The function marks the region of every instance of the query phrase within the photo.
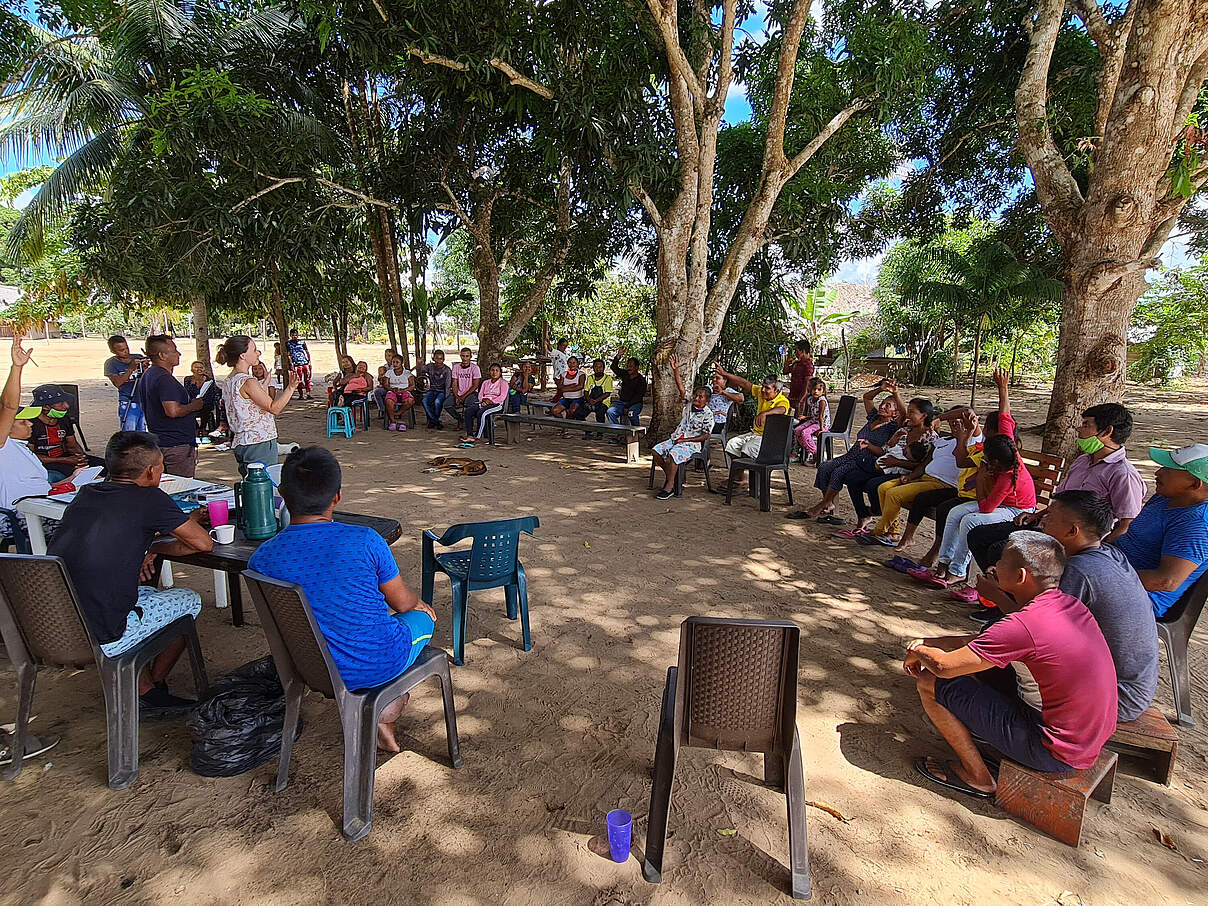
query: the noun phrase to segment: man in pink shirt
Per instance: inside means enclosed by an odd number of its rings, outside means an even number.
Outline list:
[[[451,393],[445,399],[443,408],[451,412],[457,422],[463,420],[462,410],[469,398],[476,395],[482,380],[482,374],[478,365],[472,362],[472,350],[464,346],[460,351],[460,362],[451,367]]]
[[[1058,540],[1034,531],[1019,531],[1013,534],[990,577],[1017,602],[1019,609],[985,628],[979,636],[918,639],[909,644],[903,667],[906,673],[914,677],[925,712],[956,754],[959,762],[927,757],[914,762],[918,772],[935,783],[980,798],[992,798],[997,783],[977,745],[977,739],[1020,764],[1043,772],[1066,772],[1090,767],[1115,729],[1117,714],[1117,679],[1111,653],[1094,617],[1079,600],[1057,589],[1067,558]],[[1041,702],[1040,711],[976,676],[992,669],[1014,666],[1023,678],[1035,682]]]

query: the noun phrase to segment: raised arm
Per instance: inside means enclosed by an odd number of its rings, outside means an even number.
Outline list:
[[[863,394],[863,403],[866,411],[866,415],[872,415],[876,410],[876,398],[883,390],[883,382],[878,383]]]
[[[674,378],[680,398],[686,397],[686,390],[679,369],[678,357],[673,353],[670,358]]]
[[[21,376],[24,365],[29,361],[31,353],[22,347],[22,338],[14,334],[11,353],[12,363],[9,374],[0,396],[0,449],[7,442],[17,413],[21,407],[20,403],[21,387]]]
[[[721,367],[720,362],[715,362],[715,373],[723,377],[727,382],[727,384],[731,384],[746,393],[754,393],[754,385],[750,382],[734,374],[727,372]]]
[[[1007,371],[1001,367],[996,368],[993,374],[993,378],[998,390],[998,411],[1002,414],[1010,414],[1009,389],[1008,390],[1009,375]]]

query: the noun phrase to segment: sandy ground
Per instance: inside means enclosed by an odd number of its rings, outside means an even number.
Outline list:
[[[542,526],[521,548],[528,575],[534,648],[521,651],[518,624],[506,621],[501,591],[473,595],[466,665],[453,671],[465,769],[448,767],[436,685],[417,690],[399,725],[404,753],[379,762],[372,835],[349,846],[339,836],[342,748],[335,708],[317,695],[308,696],[286,791],[271,793],[275,760],[242,777],[213,780],[191,774],[184,721],[142,724],[140,779],[124,793],[106,789],[103,705],[94,671],[44,670],[39,677],[35,729],[64,735],[61,745],[0,790],[0,868],[5,878],[0,903],[199,903],[292,904],[406,902],[449,904],[742,904],[788,902],[785,800],[759,784],[761,758],[688,749],[680,755],[662,885],[649,885],[640,874],[656,727],[666,667],[676,660],[680,621],[693,614],[794,619],[803,629],[798,721],[804,743],[807,797],[836,808],[848,821],[809,809],[811,869],[816,902],[843,904],[1203,904],[1208,854],[1208,740],[1203,729],[1182,731],[1178,767],[1170,789],[1120,773],[1111,805],[1092,804],[1079,849],[1059,844],[988,805],[926,786],[911,770],[912,757],[943,750],[899,664],[904,642],[915,636],[971,630],[965,607],[948,603],[881,568],[882,553],[838,541],[820,526],[787,521],[782,491],[769,515],[745,498],[728,508],[691,478],[682,501],[657,502],[646,489],[647,465],[625,465],[612,447],[540,434],[516,446],[485,450],[488,474],[460,480],[419,472],[428,457],[456,452],[450,433],[374,431],[329,443],[345,465],[345,507],[399,518],[405,530],[394,550],[406,579],[418,585],[421,530],[469,520],[537,514]],[[85,426],[96,449],[114,424],[115,394],[98,379],[103,350],[94,340],[34,343],[39,365],[29,381],[78,380],[84,388]],[[178,571],[208,602],[199,626],[211,676],[218,676],[268,650],[253,610],[242,630],[214,606],[207,574]],[[1136,391],[1140,421],[1132,447],[1197,440],[1208,411],[1202,395]],[[635,858],[621,866],[607,860],[603,815],[616,806],[633,811]],[[322,404],[295,403],[280,420],[282,439],[322,443]],[[1208,723],[1208,640],[1202,632],[1192,647],[1195,709]],[[448,585],[437,580],[437,644],[451,646]],[[198,474],[228,481],[235,472],[230,454],[206,452]],[[1022,425],[1040,422],[1043,392],[1016,393]],[[814,500],[812,468],[792,472],[799,501]],[[0,691],[2,714],[14,714],[13,675],[5,665]],[[1170,712],[1171,693],[1164,671],[1157,701]],[[1172,835],[1177,852],[1158,845],[1154,827]],[[172,685],[189,690],[183,664]]]

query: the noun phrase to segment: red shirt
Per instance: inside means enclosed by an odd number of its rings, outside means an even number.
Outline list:
[[[789,400],[795,405],[800,401],[801,397],[805,394],[809,379],[815,374],[815,367],[812,357],[807,355],[804,360],[794,359],[790,369],[790,379]]]
[[[1026,665],[1036,682],[1041,696],[1044,743],[1054,757],[1078,770],[1093,765],[1103,746],[1115,730],[1117,721],[1117,677],[1111,653],[1095,618],[1080,600],[1055,588],[1040,594],[1021,610],[993,623],[968,645],[972,651],[996,666],[1005,667],[1015,660]]]
[[[986,498],[979,501],[979,510],[983,513],[990,513],[1001,506],[1013,506],[1025,510],[1030,510],[1036,508],[1037,500],[1034,481],[1024,462],[1017,454],[1018,475],[1013,484],[1013,473],[1006,470],[997,476]]]

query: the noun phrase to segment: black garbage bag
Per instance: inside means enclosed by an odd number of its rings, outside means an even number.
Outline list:
[[[271,656],[267,656],[237,668],[211,685],[209,695],[195,707],[187,722],[192,746],[190,765],[195,773],[209,777],[235,776],[249,771],[279,755],[285,710],[284,691]],[[296,737],[301,733],[303,722],[299,719]]]

